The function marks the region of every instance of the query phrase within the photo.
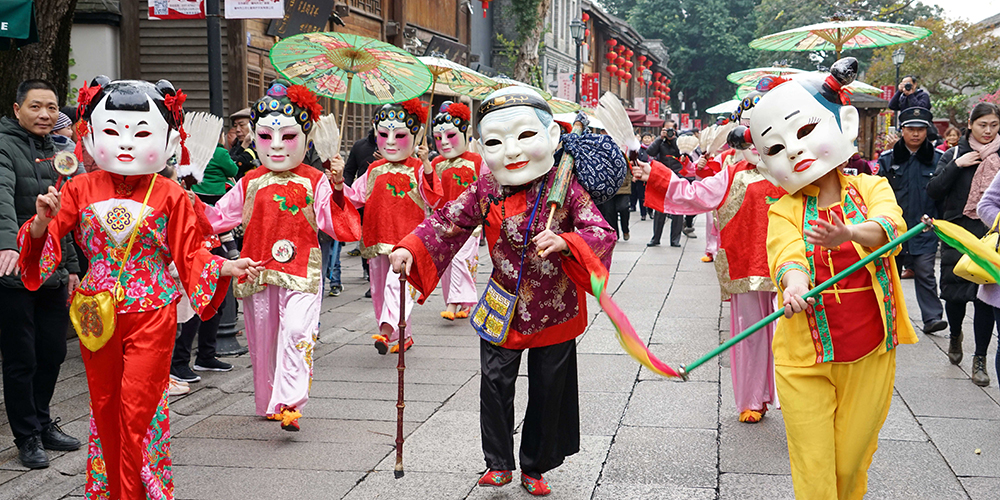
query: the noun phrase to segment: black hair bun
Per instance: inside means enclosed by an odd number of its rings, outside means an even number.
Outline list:
[[[164,79],[160,79],[155,85],[156,89],[164,96],[171,95],[175,95],[176,91],[174,87],[170,81]]]
[[[90,86],[98,86],[103,87],[110,83],[111,79],[104,75],[97,75],[92,81]]]
[[[830,71],[832,76],[839,82],[841,86],[845,86],[854,82],[857,76],[859,68],[859,64],[856,58],[852,57],[845,57],[834,62]]]
[[[749,149],[753,144],[747,140],[749,128],[743,125],[738,125],[729,132],[727,139],[727,144],[733,148],[739,150],[744,150]]]

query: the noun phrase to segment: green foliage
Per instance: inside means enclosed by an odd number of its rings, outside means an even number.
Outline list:
[[[831,17],[838,16],[846,20],[865,20],[909,24],[913,24],[918,19],[931,17],[938,18],[942,17],[942,10],[936,6],[929,6],[909,0],[761,0],[759,6],[754,13],[757,24],[755,38],[799,27],[828,21]],[[787,52],[757,51],[756,66],[768,66],[777,61],[786,61],[789,66],[811,71],[819,65],[828,67],[835,61],[835,53],[822,51],[815,53],[823,59],[817,62],[811,59],[808,52]],[[858,59],[862,70],[866,69],[873,55],[873,49],[850,50],[842,55],[849,55]]]
[[[735,93],[735,87],[724,78],[730,73],[750,67],[756,54],[746,46],[754,37],[756,23],[748,20],[760,0],[638,0],[629,12],[628,21],[645,38],[662,39],[670,52],[670,69],[675,73],[671,85],[672,103],[677,104],[677,91],[683,91],[687,102],[697,101],[700,110],[730,99]]]
[[[996,89],[1000,83],[1000,67],[995,63],[1000,52],[1000,39],[991,35],[989,29],[962,21],[945,21],[938,19],[924,19],[913,23],[931,29],[933,34],[921,40],[903,45],[906,55],[904,63],[901,67],[901,76],[912,74],[918,76],[918,85],[931,93],[933,110],[936,117],[950,119],[953,124],[959,125],[964,121],[969,110],[979,97]],[[865,76],[871,85],[895,85],[895,67],[891,60],[891,54],[898,46],[875,49],[869,70]]]
[[[639,0],[598,0],[602,7],[610,14],[623,19],[627,18],[631,10],[635,7]]]
[[[519,45],[524,39],[528,37],[531,33],[543,20],[537,14],[539,4],[541,0],[511,0],[510,5],[516,21],[517,44]]]

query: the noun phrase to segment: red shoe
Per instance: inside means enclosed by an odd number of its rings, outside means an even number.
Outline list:
[[[298,422],[302,415],[301,413],[293,408],[287,406],[282,409],[280,417],[281,421],[281,428],[287,431],[296,432],[300,430]]]
[[[388,352],[389,348],[388,344],[388,340],[385,336],[379,335],[372,335],[371,338],[375,340],[374,345],[376,349],[380,355],[384,355]]]
[[[547,482],[544,478],[535,479],[528,476],[522,472],[521,477],[521,485],[526,489],[528,493],[534,496],[546,496],[552,492]]]
[[[413,346],[413,342],[412,337],[406,339],[404,343],[404,347],[405,351],[404,352],[409,350]],[[391,353],[399,353],[399,345],[398,343],[392,346],[390,350]]]
[[[498,487],[506,485],[512,481],[512,472],[509,470],[493,471],[495,470],[488,470],[478,481],[478,486],[489,486]]]

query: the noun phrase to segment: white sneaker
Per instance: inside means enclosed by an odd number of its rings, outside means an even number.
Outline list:
[[[186,394],[190,392],[190,387],[186,384],[182,385],[177,381],[171,378],[170,383],[168,389],[168,396],[177,396]]]

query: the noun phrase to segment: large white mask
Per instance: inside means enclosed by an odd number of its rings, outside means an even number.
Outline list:
[[[274,113],[259,118],[254,127],[254,136],[256,151],[261,163],[268,169],[275,172],[280,172],[290,170],[302,164],[308,148],[308,139],[301,126],[294,117],[279,113]]]
[[[758,165],[760,162],[760,156],[756,147],[751,144],[749,148],[740,150],[740,149],[737,150],[737,154],[750,164],[753,165]],[[741,125],[749,127],[750,119],[754,108],[750,108],[742,111],[740,122]]]
[[[758,169],[768,180],[792,193],[815,181],[850,158],[856,150],[854,142],[858,134],[859,114],[853,106],[835,106],[838,116],[816,99],[825,99],[820,95],[815,96],[800,83],[793,81],[779,85],[765,94],[755,106],[750,126],[753,143],[760,155]]]
[[[181,137],[177,130],[172,130],[151,98],[147,96],[149,107],[148,111],[116,110],[106,110],[109,95],[105,95],[92,111],[89,124],[91,132],[83,138],[84,146],[100,169],[120,175],[142,175],[160,172],[165,166],[167,161],[178,149]]]
[[[559,143],[560,126],[548,117],[548,124],[543,123],[539,116],[546,113],[528,105],[520,105],[489,112],[480,118],[480,125],[479,151],[493,175],[501,185],[514,186],[526,184],[542,176],[553,168],[553,155]],[[532,95],[541,101],[541,97],[532,90],[521,87],[507,87],[488,96],[486,102],[495,97],[512,94],[527,94]]]
[[[434,139],[438,152],[446,159],[452,159],[457,157],[464,153],[468,150],[468,141],[464,133],[450,121],[445,123],[434,125],[433,130]]]

